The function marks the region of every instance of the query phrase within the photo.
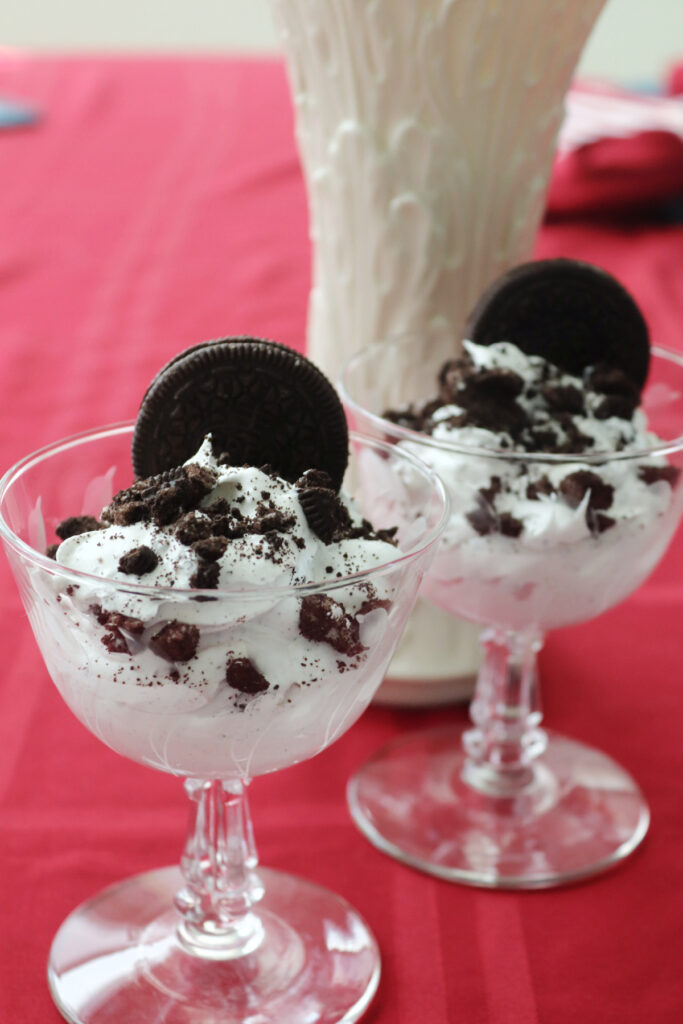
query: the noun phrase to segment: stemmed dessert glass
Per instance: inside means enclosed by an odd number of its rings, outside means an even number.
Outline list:
[[[541,888],[571,881],[602,871],[629,854],[642,840],[650,823],[648,805],[632,777],[604,753],[543,729],[536,658],[547,630],[592,619],[625,598],[644,581],[665,553],[683,510],[683,356],[654,348],[642,404],[652,437],[644,450],[566,455],[479,449],[435,439],[390,421],[382,412],[432,397],[438,361],[457,351],[455,341],[435,332],[428,340],[433,362],[413,335],[370,346],[352,358],[342,374],[341,391],[352,426],[419,455],[440,472],[451,498],[451,518],[423,586],[423,595],[445,610],[481,625],[484,657],[470,709],[471,725],[451,726],[400,738],[375,754],[349,782],[348,797],[353,819],[378,848],[415,867],[448,880],[495,888]],[[576,518],[591,516],[591,530],[552,530],[552,498],[526,503],[550,519],[529,537],[513,520],[496,519],[487,486],[474,493],[472,481],[497,481],[523,474],[540,481],[548,471],[598,475],[607,466],[620,487],[639,475],[640,489],[626,515],[617,522],[577,498]],[[387,474],[375,479],[378,508],[391,492],[393,481]],[[483,516],[482,530],[462,530],[466,516]]]
[[[186,1024],[245,1022],[292,1024],[356,1020],[367,1006],[378,984],[380,964],[375,938],[360,915],[340,897],[302,879],[258,867],[245,793],[249,779],[310,758],[340,737],[365,710],[382,678],[446,519],[447,497],[438,477],[411,454],[354,435],[346,487],[366,512],[365,482],[355,471],[361,456],[400,474],[401,481],[374,526],[398,528],[395,555],[353,575],[321,583],[276,588],[244,583],[232,590],[178,590],[101,578],[66,568],[45,555],[56,525],[69,514],[97,515],[116,491],[131,484],[130,451],[132,424],[88,432],[49,446],[17,463],[0,482],[0,533],[45,664],[65,701],[84,725],[113,750],[140,763],[183,777],[194,815],[179,868],[166,867],[117,883],[71,913],[57,933],[49,957],[49,983],[57,1006],[69,1021]],[[143,671],[114,686],[112,673],[125,671],[126,657],[112,636],[140,645],[140,631],[116,611],[132,600],[156,623],[193,623],[221,678],[207,692],[185,685],[154,687]],[[233,694],[225,681],[226,651],[247,628],[268,663],[290,665],[303,657],[318,657],[322,669],[313,683],[282,686],[279,693]],[[327,607],[353,609],[353,646],[302,640],[298,625],[303,601],[314,599]],[[156,654],[145,648],[137,661],[140,666]]]

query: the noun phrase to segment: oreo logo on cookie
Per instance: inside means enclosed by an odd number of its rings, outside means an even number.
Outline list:
[[[203,342],[181,353],[164,366],[154,378],[142,400],[133,435],[132,452],[133,467],[137,477],[149,477],[179,465],[194,455],[208,432],[213,435],[214,451],[227,451],[231,464],[271,465],[278,474],[293,482],[310,468],[327,471],[337,491],[341,485],[348,459],[348,431],[343,407],[332,384],[312,362],[291,349],[271,341],[240,337]]]
[[[588,366],[607,365],[621,370],[640,393],[647,377],[650,349],[648,328],[640,309],[625,288],[607,272],[593,265],[570,259],[550,259],[520,264],[495,281],[484,293],[471,313],[466,326],[466,337],[477,344],[488,345],[503,341],[511,342],[527,354],[541,356],[561,369],[580,377]]]

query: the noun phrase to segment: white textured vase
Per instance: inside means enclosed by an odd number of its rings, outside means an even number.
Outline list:
[[[468,312],[489,281],[529,255],[540,220],[565,97],[578,57],[605,0],[271,0],[288,62],[299,146],[308,192],[313,250],[313,285],[309,304],[308,353],[333,380],[354,351],[373,341],[408,331],[434,336],[460,336]],[[457,675],[469,675],[476,668],[475,646],[468,626],[454,637],[452,620],[438,628],[433,621],[440,613],[429,609],[432,631],[428,660],[418,653],[414,678],[425,671],[435,682],[454,668]],[[412,674],[407,646],[416,647],[409,633],[401,657],[400,675]],[[435,363],[450,352],[430,351],[424,355]],[[441,652],[433,637],[445,636]]]

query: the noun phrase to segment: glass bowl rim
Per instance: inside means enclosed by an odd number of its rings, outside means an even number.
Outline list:
[[[375,341],[356,352],[342,368],[337,383],[337,389],[346,408],[360,413],[372,423],[374,427],[395,441],[409,441],[422,447],[473,457],[492,459],[514,463],[536,463],[550,465],[568,465],[580,463],[592,465],[603,465],[609,462],[631,461],[676,453],[683,450],[683,433],[650,447],[617,452],[608,450],[568,453],[554,453],[496,448],[487,448],[434,438],[428,435],[394,423],[360,405],[350,394],[347,385],[348,375],[371,353],[378,351],[383,347],[407,343],[409,339],[417,336],[415,332],[404,332],[390,337],[383,341]],[[677,364],[683,371],[683,354],[660,346],[652,346],[651,355],[663,360],[668,364]]]
[[[125,421],[75,433],[34,450],[13,464],[0,478],[0,539],[24,559],[50,574],[70,581],[151,598],[157,601],[201,600],[205,602],[237,597],[241,600],[258,601],[267,597],[280,598],[330,592],[384,575],[424,554],[437,543],[450,516],[450,503],[447,491],[439,475],[422,460],[412,454],[357,431],[349,431],[349,442],[359,441],[378,451],[396,455],[413,465],[430,484],[441,505],[441,513],[437,522],[430,527],[422,540],[390,560],[374,564],[366,569],[333,580],[274,586],[245,586],[217,589],[182,588],[164,587],[100,576],[64,566],[32,547],[15,533],[6,521],[3,512],[3,504],[9,487],[36,463],[86,442],[132,433],[135,421]]]

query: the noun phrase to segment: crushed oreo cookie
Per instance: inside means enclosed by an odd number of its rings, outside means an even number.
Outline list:
[[[605,510],[611,507],[614,496],[614,490],[613,486],[603,481],[599,475],[589,470],[578,470],[564,477],[559,486],[559,492],[567,503],[573,508],[577,508],[588,493],[588,508],[595,510]]]
[[[501,477],[493,476],[489,487],[479,489],[477,507],[464,515],[471,527],[481,536],[498,533],[510,538],[517,538],[523,533],[523,523],[508,511],[496,511],[496,498],[502,491]]]
[[[220,568],[216,561],[210,561],[200,560],[197,569],[190,579],[190,586],[197,589],[217,589],[220,572]]]
[[[497,516],[487,503],[483,503],[475,509],[465,514],[466,518],[471,526],[481,537],[496,532],[497,522]]]
[[[131,637],[140,637],[144,631],[144,624],[141,620],[116,612],[104,610],[100,604],[92,604],[89,610],[105,631],[101,638],[104,645],[110,653],[130,654],[131,653],[126,633]]]
[[[312,594],[302,599],[299,617],[299,628],[302,636],[309,640],[328,644],[336,651],[349,657],[360,654],[364,649],[360,641],[360,627],[357,617],[347,613],[343,605],[326,594]]]
[[[118,565],[118,570],[125,574],[141,576],[153,571],[159,563],[159,557],[148,545],[141,545],[123,554],[119,560]]]
[[[256,695],[266,691],[270,685],[268,680],[258,670],[249,658],[228,658],[225,677],[228,686],[246,695]]]
[[[478,428],[498,434],[501,449],[562,454],[576,454],[594,449],[594,439],[579,427],[580,418],[595,416],[594,408],[599,405],[612,415],[625,417],[624,431],[629,431],[633,409],[628,403],[627,392],[608,394],[587,388],[583,390],[569,381],[559,368],[545,363],[541,381],[525,382],[521,376],[504,366],[476,366],[466,351],[463,356],[447,362],[439,373],[439,399],[384,412],[384,417],[409,429],[432,435],[443,425],[450,428]]]
[[[180,467],[136,481],[131,487],[119,492],[102,512],[102,520],[105,525],[129,525],[133,523],[150,521],[159,526],[165,526],[177,519],[182,512],[198,508],[202,498],[209,494],[215,483],[216,477],[212,470],[191,463]]]
[[[209,562],[214,562],[221,558],[227,549],[228,543],[227,537],[219,535],[209,535],[191,543],[192,550],[199,558]]]
[[[104,525],[101,521],[90,515],[82,515],[80,516],[71,516],[61,521],[55,529],[55,533],[62,541],[74,536],[80,535],[84,533],[103,529]]]
[[[186,662],[192,659],[196,653],[199,641],[199,630],[196,625],[173,620],[152,636],[149,645],[152,651],[160,657],[170,662]]]
[[[616,520],[612,517],[605,514],[594,509],[589,506],[586,512],[586,522],[592,534],[596,536],[601,534],[616,525]]]
[[[556,493],[556,489],[545,473],[539,478],[528,483],[526,490],[526,497],[530,500],[539,500],[543,497],[549,497]]]
[[[672,488],[676,486],[681,474],[681,469],[676,466],[669,464],[664,466],[641,465],[638,470],[638,476],[644,483],[650,486],[663,481],[669,484]]]
[[[299,493],[300,502],[308,524],[311,529],[326,545],[347,535],[352,525],[347,509],[333,490],[320,487],[308,487]]]

